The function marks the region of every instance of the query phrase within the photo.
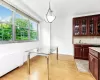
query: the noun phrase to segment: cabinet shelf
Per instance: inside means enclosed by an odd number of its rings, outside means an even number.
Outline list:
[[[98,32],[100,29],[100,27],[98,26],[100,23],[100,15],[94,15],[90,16],[80,17],[73,18],[73,36],[100,36],[100,33]],[[76,26],[77,24],[77,28]]]

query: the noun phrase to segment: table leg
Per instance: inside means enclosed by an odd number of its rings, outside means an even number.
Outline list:
[[[57,61],[58,59],[58,46],[57,48]]]
[[[49,56],[47,56],[47,68],[48,76],[48,80],[49,80]]]
[[[28,69],[28,73],[30,76],[30,52],[27,57],[27,61]]]

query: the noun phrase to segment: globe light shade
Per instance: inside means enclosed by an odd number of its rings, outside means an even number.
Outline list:
[[[45,17],[45,21],[51,23],[55,20],[56,17],[53,13],[53,12],[50,7],[50,2],[49,4],[49,8]]]
[[[47,16],[47,21],[50,23],[52,23],[55,19],[57,17],[53,16]]]

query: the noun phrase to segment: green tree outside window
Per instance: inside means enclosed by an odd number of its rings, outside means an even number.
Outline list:
[[[16,27],[14,29],[17,29],[15,30],[16,34],[15,32],[16,36],[16,40],[18,41],[29,40],[37,40],[38,38],[38,32],[37,27],[38,27],[36,22],[35,22],[24,17],[16,13],[14,13],[14,17],[15,15],[14,23],[15,21],[14,25],[12,24],[13,18],[12,14],[13,12],[10,10],[0,5],[0,11],[1,9],[0,16],[0,41],[12,41],[12,40],[14,36],[11,34],[13,34],[13,27]]]

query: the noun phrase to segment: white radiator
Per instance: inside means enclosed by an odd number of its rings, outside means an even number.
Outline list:
[[[12,70],[23,64],[23,53],[19,52],[15,52],[17,53],[4,54],[0,54],[0,77]]]

